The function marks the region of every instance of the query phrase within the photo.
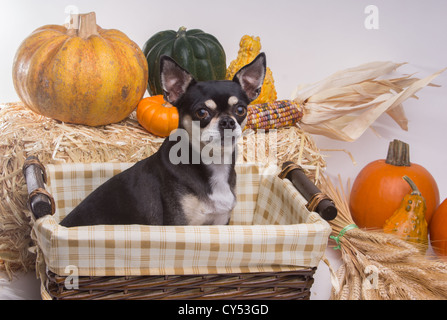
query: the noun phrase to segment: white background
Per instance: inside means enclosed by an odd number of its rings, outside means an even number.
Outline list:
[[[298,84],[317,82],[339,70],[374,61],[409,62],[399,69],[400,73],[417,73],[416,77],[425,77],[447,66],[447,1],[441,0],[410,1],[406,0],[381,1],[347,0],[278,0],[274,1],[256,0],[226,0],[222,1],[196,0],[181,1],[163,0],[92,1],[20,0],[9,1],[1,0],[0,5],[2,16],[0,23],[0,102],[18,101],[11,79],[11,68],[16,49],[20,44],[34,29],[47,24],[63,24],[67,16],[66,7],[73,4],[82,13],[96,11],[97,23],[104,28],[112,28],[121,30],[142,47],[145,41],[158,31],[170,29],[176,30],[181,26],[201,29],[216,36],[224,47],[227,55],[227,64],[236,57],[240,38],[245,34],[259,36],[274,77],[279,99],[288,99]],[[317,146],[323,149],[344,149],[351,152],[357,164],[355,166],[345,152],[327,152],[327,173],[334,178],[340,173],[344,181],[355,178],[359,171],[369,162],[385,157],[389,142],[397,138],[410,144],[411,161],[424,166],[437,180],[441,201],[447,197],[446,149],[447,99],[447,71],[433,82],[443,86],[438,88],[428,87],[418,93],[419,100],[413,99],[406,101],[404,105],[409,122],[409,131],[404,133],[386,114],[378,119],[374,125],[378,135],[369,130],[355,142],[341,142],[314,135]],[[39,298],[38,285],[31,274],[16,279],[13,283],[0,282],[0,297]],[[320,263],[312,290],[312,299],[328,299],[330,288],[327,267]],[[371,3],[379,8],[379,30],[369,30],[364,27],[365,9]],[[338,264],[338,255],[328,249],[327,253],[334,266]]]

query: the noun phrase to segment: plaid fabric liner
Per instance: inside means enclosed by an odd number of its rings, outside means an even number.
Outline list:
[[[280,168],[275,166],[263,167],[253,164],[243,164],[235,166],[238,175],[237,186],[238,203],[232,214],[231,225],[225,226],[180,226],[108,225],[68,228],[60,226],[58,222],[91,191],[112,176],[132,165],[127,163],[103,163],[99,164],[64,164],[47,166],[48,188],[56,202],[56,215],[46,216],[34,222],[33,232],[47,267],[56,274],[63,276],[71,274],[71,267],[75,266],[81,276],[168,275],[267,272],[288,271],[317,266],[326,248],[331,228],[317,213],[307,211],[305,207],[306,201],[287,179],[282,180],[277,177]]]

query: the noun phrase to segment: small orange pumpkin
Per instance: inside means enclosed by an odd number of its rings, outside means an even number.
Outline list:
[[[162,137],[170,136],[168,135],[178,127],[178,109],[164,100],[163,95],[157,95],[150,97],[146,97],[139,102],[136,112],[138,122],[148,131],[153,134]]]
[[[399,206],[403,197],[408,193],[409,187],[407,183],[402,180],[402,176],[407,175],[417,185],[423,197],[425,198],[427,207],[426,216],[427,223],[429,224],[432,216],[439,204],[439,190],[436,181],[430,173],[423,166],[410,162],[409,149],[409,145],[399,140],[395,140],[390,143],[387,158],[374,161],[366,165],[360,172],[356,178],[352,186],[349,203],[351,213],[355,223],[361,228],[382,228],[385,222],[394,212]]]
[[[431,244],[435,252],[444,259],[447,260],[447,199],[445,199],[437,209],[435,213],[429,226],[430,238]]]

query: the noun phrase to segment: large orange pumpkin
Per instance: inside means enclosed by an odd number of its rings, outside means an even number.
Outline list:
[[[147,97],[141,100],[137,107],[136,113],[138,122],[148,131],[153,134],[162,137],[168,136],[172,131],[178,127],[178,121],[179,117],[177,108],[164,100],[163,95],[155,95],[157,96]]]
[[[426,216],[427,223],[429,224],[432,216],[439,204],[439,192],[438,187],[434,178],[425,168],[420,165],[410,162],[409,153],[409,145],[399,140],[395,140],[390,143],[387,159],[383,159],[374,161],[365,166],[360,172],[353,183],[349,202],[351,214],[356,224],[362,228],[382,228],[385,222],[398,208],[405,195],[411,191],[409,185],[401,178],[406,175],[417,185],[423,197],[425,198],[427,207]]]
[[[445,199],[438,208],[434,214],[429,227],[430,238],[431,244],[435,252],[442,257],[447,260],[447,199]]]
[[[95,12],[72,16],[73,23],[69,26],[49,25],[38,28],[22,42],[15,56],[13,67],[13,81],[17,94],[24,104],[36,113],[65,122],[97,126],[121,121],[133,111],[144,94],[148,75],[147,62],[141,49],[123,33],[114,29],[106,30],[96,25]]]

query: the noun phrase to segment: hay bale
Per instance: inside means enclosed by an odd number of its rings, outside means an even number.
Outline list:
[[[23,162],[28,156],[35,155],[45,164],[80,162],[84,163],[99,162],[136,162],[149,156],[157,150],[164,139],[153,136],[143,129],[136,120],[135,113],[120,123],[97,127],[92,127],[64,123],[38,115],[25,107],[22,103],[12,103],[8,104],[0,104],[0,166],[2,170],[0,177],[0,270],[6,271],[10,278],[16,272],[34,269],[36,256],[30,249],[34,246],[30,236],[32,220],[27,205],[27,190],[22,171]],[[239,161],[281,164],[286,161],[294,161],[302,166],[310,178],[318,183],[321,169],[325,168],[325,161],[311,138],[297,126],[267,132],[255,132],[247,129],[239,144]]]

